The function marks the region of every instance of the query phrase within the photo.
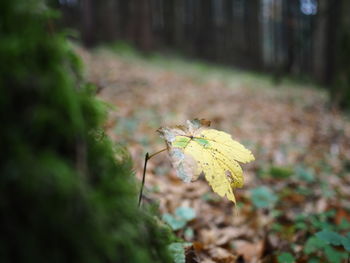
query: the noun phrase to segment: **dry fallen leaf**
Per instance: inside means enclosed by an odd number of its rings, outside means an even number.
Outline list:
[[[239,255],[242,255],[246,263],[247,262],[257,262],[261,257],[263,251],[264,245],[263,239],[255,243],[253,243],[243,240],[237,240],[233,242],[235,248]]]
[[[234,255],[227,250],[219,247],[216,247],[209,250],[209,252],[210,256],[216,261],[214,262],[225,263],[234,263],[236,258]]]
[[[244,182],[242,170],[238,162],[247,163],[254,160],[252,153],[239,143],[233,140],[231,136],[224,132],[213,129],[209,129],[210,121],[195,119],[191,121],[187,121],[187,126],[178,126],[161,128],[157,130],[166,141],[169,153],[178,176],[185,182],[189,182],[197,179],[200,174],[204,174],[206,179],[209,183],[214,191],[221,196],[225,196],[235,203],[235,198],[233,192],[233,188],[242,187]]]

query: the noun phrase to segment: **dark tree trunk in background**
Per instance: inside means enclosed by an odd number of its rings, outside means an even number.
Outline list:
[[[281,81],[283,76],[284,60],[282,52],[283,44],[283,29],[282,31],[283,25],[283,2],[279,1],[275,1],[273,7],[273,12],[274,16],[273,27],[274,42],[273,47],[273,59],[274,63],[273,68],[273,80],[275,84],[280,84]]]
[[[118,17],[119,39],[128,40],[129,38],[129,32],[128,32],[130,24],[130,18],[129,20],[130,15],[131,7],[130,9],[131,3],[132,1],[117,0],[118,4],[117,9],[118,7],[118,11],[116,14]]]
[[[314,41],[313,48],[313,75],[316,80],[320,83],[324,83],[326,80],[326,67],[327,63],[325,54],[327,49],[327,20],[328,4],[329,0],[318,0],[318,13],[316,18],[314,32],[313,37]]]
[[[196,35],[195,45],[196,47],[196,54],[200,57],[207,59],[212,57],[212,53],[211,51],[213,47],[212,30],[212,14],[211,1],[209,0],[202,0],[200,5],[199,7],[200,9],[199,16],[198,20],[200,21],[198,27],[198,31]]]
[[[174,11],[174,18],[175,22],[174,29],[174,37],[175,43],[174,43],[176,48],[182,48],[184,41],[183,19],[184,13],[184,0],[176,0],[178,1],[174,1],[174,7],[173,5]]]
[[[292,72],[292,68],[294,64],[295,56],[295,33],[294,35],[295,27],[295,19],[293,15],[293,8],[292,6],[287,4],[285,7],[286,12],[284,20],[284,43],[286,46],[286,52],[285,56],[286,56],[284,68],[284,74],[289,74]]]
[[[346,0],[342,0],[334,15],[338,14],[339,23],[335,23],[338,25],[336,32],[337,32],[336,39],[334,46],[335,46],[336,54],[335,59],[331,61],[335,64],[328,69],[333,71],[329,72],[330,76],[334,75],[334,78],[332,80],[332,87],[330,91],[332,101],[333,105],[334,105],[343,109],[350,109],[350,15],[350,1]]]
[[[153,45],[153,39],[151,19],[151,13],[150,0],[143,0],[138,2],[139,12],[139,17],[140,21],[139,28],[139,36],[137,42],[138,46],[142,49],[148,51],[152,49]]]
[[[94,45],[96,40],[94,36],[95,31],[94,28],[94,24],[95,22],[93,16],[94,12],[93,11],[93,7],[92,0],[81,0],[81,7],[82,27],[81,31],[82,33],[82,39],[85,46],[90,47]]]
[[[326,58],[327,64],[326,62],[325,77],[325,82],[330,85],[334,80],[336,51],[337,45],[337,39],[339,35],[340,31],[339,24],[339,17],[341,14],[341,7],[343,0],[333,1],[335,0],[328,0],[328,8],[327,14],[328,18],[327,29],[327,39]],[[347,1],[349,0],[344,0]]]
[[[118,34],[118,17],[117,13],[118,1],[112,0],[101,0],[96,2],[98,3],[95,5],[96,15],[96,19],[95,23],[98,28],[97,33],[98,31],[98,40],[106,41],[107,42],[111,42],[115,41]]]
[[[130,0],[130,15],[129,20],[130,22],[128,28],[128,37],[131,41],[135,43],[137,47],[145,51],[150,51],[153,46],[153,39],[151,17],[151,11],[150,0]]]
[[[251,0],[247,1],[246,16],[247,18],[245,31],[247,32],[246,37],[246,43],[248,47],[248,56],[256,58],[249,66],[258,70],[261,66],[261,40],[260,31],[261,33],[259,17],[260,19],[260,0]]]
[[[176,22],[175,20],[174,1],[175,0],[168,0],[163,2],[164,6],[164,44],[170,46],[172,46],[174,43],[174,30]]]

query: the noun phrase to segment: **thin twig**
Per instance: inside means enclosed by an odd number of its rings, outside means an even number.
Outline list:
[[[146,153],[145,158],[144,166],[143,170],[143,174],[141,187],[139,195],[138,206],[139,208],[141,205],[142,197],[144,185],[145,184],[145,180],[147,164],[148,160],[155,156],[156,155],[168,149],[166,148],[150,155],[149,154],[148,152]]]
[[[143,174],[141,187],[139,195],[138,207],[142,206],[141,205],[142,196],[145,180],[146,171],[147,163],[149,159],[149,153],[147,152],[145,156],[145,160],[144,165]]]
[[[148,159],[150,159],[156,155],[162,152],[167,150],[167,148],[165,148],[157,152],[152,154],[153,155],[149,155]]]

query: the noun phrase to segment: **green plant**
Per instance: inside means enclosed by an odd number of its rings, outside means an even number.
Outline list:
[[[168,246],[168,248],[171,254],[173,255],[174,263],[186,263],[185,248],[192,245],[191,243],[185,242],[174,242]]]
[[[277,202],[278,198],[270,189],[264,186],[262,186],[251,190],[251,197],[253,204],[256,208],[269,208],[273,207],[276,202]]]
[[[343,260],[348,257],[349,248],[350,240],[350,233],[343,235],[339,234],[346,222],[339,225],[333,224],[331,220],[334,216],[334,211],[331,210],[324,213],[311,215],[299,215],[296,220],[295,227],[300,230],[306,231],[310,234],[305,242],[303,251],[310,259],[317,260],[321,260],[326,258],[328,262],[332,262],[337,263]]]
[[[295,262],[295,258],[289,253],[285,252],[283,254],[282,252],[279,256],[278,254],[277,260],[278,258],[278,263],[291,263]]]
[[[175,214],[173,215],[166,213],[162,216],[163,221],[167,223],[174,231],[184,228],[188,222],[194,219],[195,219],[196,215],[195,211],[192,208],[188,207],[179,207],[175,210]]]

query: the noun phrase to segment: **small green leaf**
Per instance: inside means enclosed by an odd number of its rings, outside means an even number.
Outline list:
[[[321,184],[321,189],[323,193],[324,197],[330,198],[334,196],[335,194],[334,190],[327,184],[329,183],[323,182]]]
[[[306,196],[311,195],[313,194],[313,190],[309,187],[310,188],[302,186],[299,186],[295,189],[296,193]]]
[[[327,215],[324,213],[323,213],[316,216],[311,216],[310,219],[311,223],[314,227],[315,228],[320,230],[329,229],[329,230],[334,228],[334,224],[327,222],[328,215]]]
[[[266,208],[271,207],[274,205],[278,198],[277,197],[270,189],[264,186],[262,186],[251,190],[251,197],[254,205],[258,208]]]
[[[181,229],[185,226],[187,221],[183,219],[178,219],[171,215],[172,214],[165,213],[164,215],[163,213],[162,220],[165,222],[175,231]]]
[[[308,225],[306,223],[302,222],[297,222],[295,225],[296,229],[303,230],[307,229],[308,227]]]
[[[324,249],[327,245],[328,246],[326,242],[316,237],[313,236],[309,238],[306,243],[304,249],[305,254],[310,254],[320,249]]]
[[[342,230],[350,229],[350,222],[344,218],[343,218],[340,223],[338,227],[341,231]]]
[[[173,257],[174,261],[174,263],[185,263],[186,259],[185,258],[185,247],[192,245],[191,243],[187,243],[175,242],[176,243],[171,243],[168,247],[168,248],[170,252]]]
[[[277,259],[278,259],[278,263],[291,263],[295,262],[295,258],[292,255],[292,254],[285,252],[281,254],[280,254]]]
[[[344,237],[342,237],[342,244],[345,250],[349,252],[350,252],[350,232]]]
[[[315,177],[314,173],[311,169],[307,169],[301,166],[298,166],[295,170],[295,172],[297,176],[297,178],[303,181],[310,183],[314,181],[315,181]]]
[[[315,257],[311,258],[310,258],[307,263],[320,263],[321,262],[319,258],[313,258]]]
[[[278,223],[273,223],[271,226],[271,230],[278,232],[282,232],[283,228],[283,225],[282,225]]]
[[[347,257],[346,253],[340,252],[329,246],[327,246],[324,252],[328,260],[328,262],[333,263],[341,263],[343,259],[345,259]]]
[[[182,219],[186,221],[187,222],[192,220],[196,217],[196,213],[195,210],[189,207],[178,207],[175,212],[175,215],[180,219]]]
[[[315,234],[317,238],[321,239],[327,243],[330,244],[337,246],[341,245],[342,243],[342,236],[337,233],[333,231],[327,230],[323,230]]]
[[[293,176],[293,172],[290,168],[281,166],[272,166],[269,171],[269,174],[274,178],[278,178],[282,179],[290,177],[292,174]]]

